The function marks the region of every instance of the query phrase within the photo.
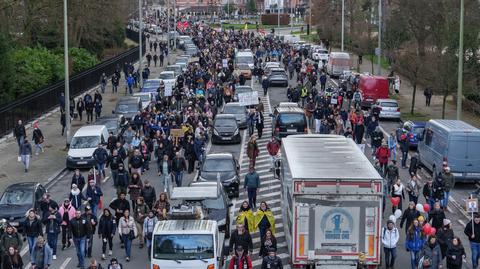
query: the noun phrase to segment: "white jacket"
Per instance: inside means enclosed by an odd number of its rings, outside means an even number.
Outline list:
[[[382,235],[382,242],[385,248],[395,248],[399,240],[399,232],[397,228],[395,227],[391,230],[390,231],[387,227],[383,227],[381,237]]]

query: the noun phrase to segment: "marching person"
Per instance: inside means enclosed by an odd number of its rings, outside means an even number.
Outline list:
[[[89,186],[87,187],[86,196],[88,202],[92,209],[92,212],[95,216],[97,213],[98,205],[99,205],[101,198],[103,195],[103,193],[99,186],[96,186],[96,184],[94,180],[90,180],[89,182]]]
[[[139,241],[140,241],[139,247],[140,249],[144,247],[144,242],[145,240],[143,231],[143,227],[144,221],[149,211],[148,207],[145,203],[144,198],[140,196],[136,199],[136,203],[134,215],[135,223],[137,227]]]
[[[85,208],[85,212],[82,216],[86,221],[88,223],[87,228],[86,240],[85,251],[87,257],[90,258],[92,257],[92,251],[94,235],[95,233],[96,227],[98,223],[97,216],[92,213],[92,209],[88,204]]]
[[[242,246],[243,245],[238,245],[235,250],[235,255],[233,255],[228,267],[228,269],[236,269],[240,268],[245,269],[253,269],[252,262],[250,256],[246,252]]]
[[[137,229],[134,218],[130,216],[130,212],[128,209],[123,212],[123,216],[120,218],[118,227],[119,231],[119,234],[122,238],[122,240],[125,246],[126,260],[128,262],[130,261],[131,255],[131,248],[133,240],[137,237],[138,234]]]
[[[149,259],[151,259],[151,250],[153,237],[153,233],[155,226],[158,221],[157,216],[156,218],[155,213],[153,210],[149,210],[147,217],[144,219],[143,226],[143,235],[146,240],[146,243],[148,255]]]
[[[32,254],[33,249],[35,246],[35,241],[38,237],[43,235],[43,229],[41,221],[34,210],[32,209],[28,211],[28,215],[27,216],[22,224],[23,232],[23,236],[27,239],[29,248],[29,253]]]
[[[464,234],[466,235],[470,242],[472,264],[473,269],[478,267],[478,261],[480,254],[480,214],[476,213],[474,213],[473,218],[470,222],[468,222],[464,230]]]
[[[270,156],[271,162],[271,169],[269,170],[273,171],[275,167],[275,161],[277,160],[279,151],[280,149],[280,144],[277,139],[273,136],[272,136],[270,141],[268,142],[266,147],[268,152]]]
[[[267,229],[265,233],[265,236],[261,238],[261,244],[259,254],[260,257],[264,257],[268,255],[268,249],[270,248],[277,249],[277,241],[275,237],[270,229]]]
[[[88,229],[88,225],[87,221],[83,218],[80,210],[76,210],[74,218],[70,220],[69,228],[72,234],[74,245],[75,243],[76,252],[78,260],[78,264],[77,267],[84,268],[85,266],[85,254],[86,238]]]
[[[60,225],[62,221],[61,215],[60,214],[57,210],[56,208],[50,207],[50,213],[43,221],[43,222],[45,226],[45,232],[47,235],[47,242],[52,251],[52,259],[55,260],[57,259],[56,255],[57,251],[57,247],[58,235],[60,232]]]
[[[35,154],[36,156],[39,155],[39,151],[42,152],[44,152],[43,144],[44,142],[44,136],[42,132],[39,128],[39,126],[38,122],[35,122],[34,125],[33,135],[32,140],[34,141],[35,147]]]
[[[274,235],[275,233],[275,219],[272,212],[265,201],[261,201],[259,208],[255,213],[254,219],[255,229],[259,228],[260,238],[264,238],[266,234],[267,229],[271,230]]]
[[[392,220],[388,220],[387,223],[386,227],[383,227],[382,232],[382,242],[385,254],[385,258],[386,268],[389,269],[393,268],[395,263],[396,255],[397,257],[396,247],[399,240],[399,232],[395,226],[395,224]]]
[[[256,199],[260,185],[260,178],[258,174],[256,172],[254,167],[250,165],[249,172],[245,175],[244,182],[244,188],[247,192],[248,198],[248,204],[254,208],[256,208]]]
[[[2,268],[11,269],[22,269],[24,265],[18,249],[13,246],[9,246],[7,254],[0,253],[3,255],[2,259]]]
[[[446,252],[446,258],[447,269],[461,269],[463,264],[463,259],[467,258],[466,257],[466,254],[463,246],[460,239],[457,236],[453,237],[452,242],[448,247],[447,251]]]
[[[20,146],[20,153],[21,161],[23,164],[25,173],[27,173],[30,165],[30,158],[32,154],[32,148],[30,143],[26,137],[25,137],[23,141]]]
[[[425,236],[422,231],[422,227],[420,224],[418,219],[414,219],[412,223],[408,229],[405,243],[406,249],[410,253],[411,269],[417,269],[418,262],[420,258],[420,251],[421,251],[425,241]]]
[[[435,235],[433,235],[428,238],[428,240],[424,245],[422,249],[420,257],[421,257],[419,269],[420,268],[424,269],[429,268],[434,269],[438,269],[443,267],[442,263],[442,259],[440,247],[436,239]]]
[[[62,251],[71,246],[71,239],[70,220],[74,218],[75,216],[76,210],[71,204],[70,200],[68,198],[64,199],[64,203],[60,206],[58,211],[61,217],[62,222],[61,220],[60,226],[62,235]]]
[[[32,269],[48,269],[50,266],[52,262],[52,251],[48,245],[49,244],[45,244],[45,240],[42,236],[38,236],[38,238],[36,238],[36,244],[32,250],[31,257],[31,263]]]
[[[267,250],[268,254],[268,255],[264,257],[262,261],[262,265],[261,269],[283,269],[283,265],[281,259],[281,258],[276,255],[276,249],[274,248],[270,248]]]
[[[256,140],[257,140],[255,135],[252,135],[247,145],[247,155],[249,158],[250,162],[249,166],[254,168],[255,166],[256,158],[258,157],[259,153],[259,148]]]
[[[105,208],[101,217],[100,216],[98,231],[99,238],[102,240],[102,260],[106,260],[106,256],[107,242],[108,244],[109,250],[108,255],[112,257],[113,240],[114,234],[115,236],[116,226],[116,221],[115,219],[108,208]]]

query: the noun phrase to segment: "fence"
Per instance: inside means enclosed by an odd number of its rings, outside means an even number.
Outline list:
[[[4,136],[12,131],[17,121],[21,120],[25,123],[37,118],[51,110],[55,107],[59,105],[59,97],[61,92],[64,92],[64,80],[62,80],[6,105],[0,107],[0,137]],[[122,70],[125,62],[137,62],[139,55],[139,47],[137,46],[80,73],[74,75],[70,77],[70,96],[74,97],[79,95],[91,88],[98,85],[101,74],[104,73],[109,77],[113,74],[117,66]],[[138,42],[138,32],[135,39],[135,32],[128,29],[126,31],[127,37]],[[143,53],[145,53],[145,45],[143,45]]]

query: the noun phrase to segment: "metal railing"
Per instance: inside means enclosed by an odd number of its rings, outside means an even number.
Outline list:
[[[25,123],[29,122],[41,116],[59,105],[59,97],[61,92],[64,92],[64,81],[62,80],[19,99],[0,107],[0,137],[6,135],[12,131],[17,121],[21,120]],[[118,67],[122,72],[124,63],[129,62],[137,62],[139,55],[139,48],[138,46],[122,53],[95,66],[70,77],[70,96],[73,97],[80,95],[98,84],[102,73],[111,76]],[[126,32],[127,37],[138,42],[138,31],[135,38],[135,32],[127,29]],[[143,53],[145,53],[145,46],[143,46]]]

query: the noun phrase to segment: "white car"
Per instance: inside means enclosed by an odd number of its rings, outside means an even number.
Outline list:
[[[380,110],[379,118],[384,119],[395,119],[400,120],[401,116],[401,114],[398,102],[394,99],[378,99],[372,108],[372,109],[379,108]]]
[[[313,60],[318,61],[328,61],[329,55],[328,49],[327,51],[326,49],[319,47],[318,47],[313,50],[312,55]]]
[[[153,102],[155,101],[155,99],[153,95],[153,93],[149,92],[137,92],[132,95],[135,97],[140,97],[141,102],[142,104],[142,108],[145,109]]]
[[[164,71],[160,73],[159,78],[164,83],[165,87],[165,96],[171,96],[172,92],[173,94],[173,89],[175,86],[177,78],[174,71]]]

